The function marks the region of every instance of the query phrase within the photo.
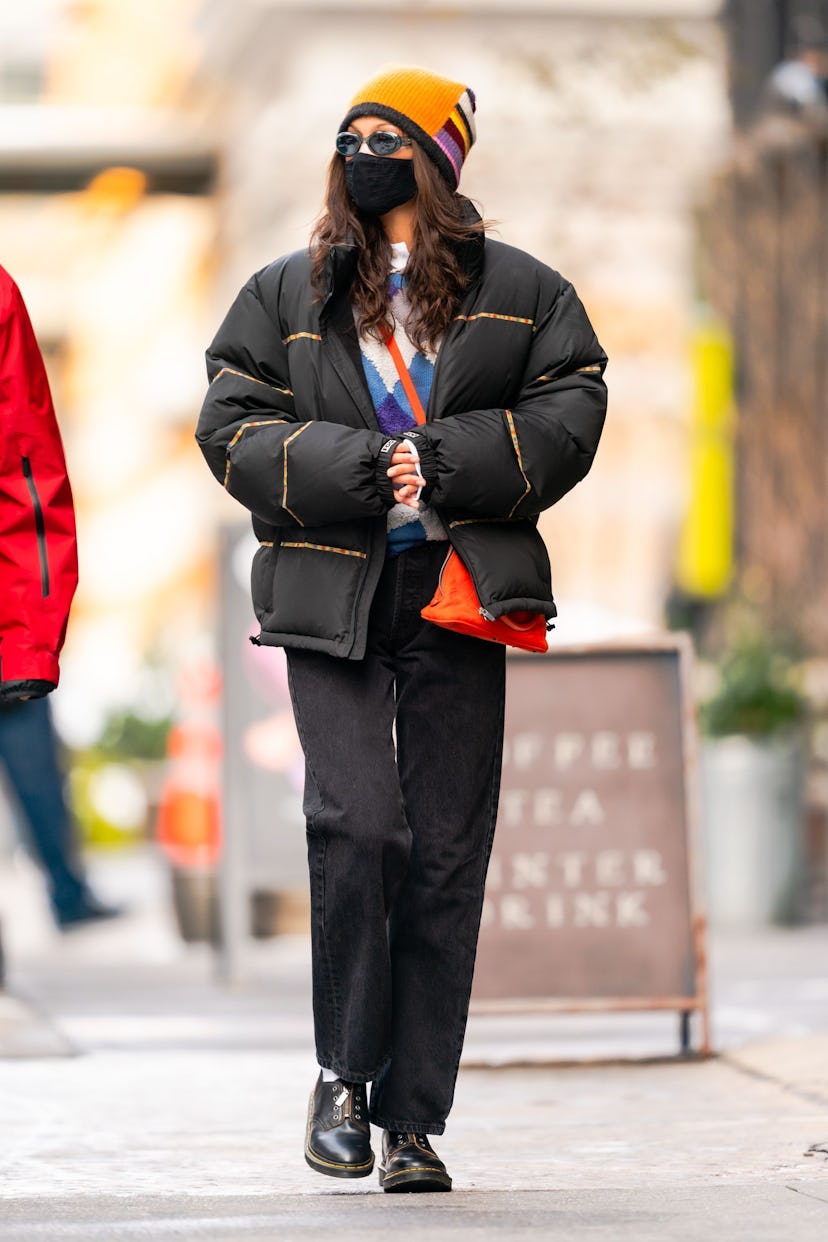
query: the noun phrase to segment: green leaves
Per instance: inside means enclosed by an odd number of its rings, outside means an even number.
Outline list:
[[[806,711],[806,700],[795,685],[795,666],[789,654],[765,636],[752,635],[740,638],[727,651],[720,665],[720,684],[717,693],[701,707],[700,717],[703,731],[713,737],[735,734],[766,735],[794,725],[802,720]]]

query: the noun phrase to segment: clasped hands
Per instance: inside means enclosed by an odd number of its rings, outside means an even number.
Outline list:
[[[418,510],[422,506],[417,494],[425,485],[425,480],[420,473],[419,460],[413,446],[409,441],[403,440],[394,450],[387,473],[392,482],[395,503],[401,503]]]

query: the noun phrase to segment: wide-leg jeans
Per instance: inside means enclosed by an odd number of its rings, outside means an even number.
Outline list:
[[[306,761],[305,807],[311,892],[313,1003],[317,1060],[347,1081],[371,1082],[370,1119],[383,1129],[441,1134],[451,1107],[465,1032],[486,875],[495,825],[501,772],[506,655],[501,645],[451,632],[421,619],[419,610],[431,600],[448,547],[433,541],[387,559],[372,606],[366,657],[353,662],[314,652],[289,649],[287,655],[293,707]]]

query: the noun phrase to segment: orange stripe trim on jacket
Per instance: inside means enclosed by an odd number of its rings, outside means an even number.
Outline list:
[[[211,383],[216,383],[220,378],[226,374],[230,374],[250,381],[272,389],[287,395],[294,395],[292,390],[288,388],[270,384],[257,378],[228,367],[220,369]]]
[[[322,338],[321,334],[306,331],[302,331],[290,335],[282,340],[282,343],[287,346],[299,339],[308,339],[321,342]]]
[[[531,486],[525,472],[516,428],[513,415],[509,409],[504,411],[517,460],[525,485],[525,489],[523,493],[512,508],[508,516],[511,518],[515,511],[529,494],[531,490]]]
[[[480,312],[470,315],[465,315],[461,314],[454,317],[455,321],[462,321],[471,322],[475,320],[484,318],[530,326],[534,328],[534,321],[530,318],[526,318],[491,312]]]
[[[283,424],[288,421],[284,419],[271,419],[245,423],[241,426],[229,442],[226,451],[227,456],[224,483],[225,488],[227,490],[231,466],[230,451],[240,439],[244,432],[249,429],[264,426],[278,424]]]
[[[301,526],[305,525],[292,510],[287,506],[288,478],[288,457],[287,450],[290,443],[306,430],[310,424],[306,423],[298,427],[296,431],[289,436],[285,441],[283,447],[283,481],[282,508]]]
[[[342,548],[329,545],[324,545],[303,541],[282,541],[280,547],[285,548],[306,549],[311,550],[334,553],[363,559],[367,559],[367,554],[361,551]]]

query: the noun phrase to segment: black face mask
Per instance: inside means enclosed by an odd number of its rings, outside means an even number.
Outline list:
[[[411,199],[416,194],[417,189],[412,160],[391,158],[359,153],[345,163],[345,177],[347,188],[358,209],[368,215],[381,216]]]

